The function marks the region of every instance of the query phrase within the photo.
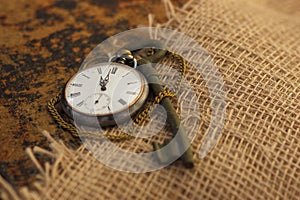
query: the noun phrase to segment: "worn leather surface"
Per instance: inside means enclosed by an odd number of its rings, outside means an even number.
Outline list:
[[[71,137],[69,133],[65,132],[56,125],[47,111],[46,105],[49,100],[61,90],[65,83],[78,69],[85,56],[100,42],[111,35],[137,26],[141,24],[148,25],[148,13],[153,13],[157,22],[163,22],[166,18],[161,0],[153,0],[149,1],[143,0],[95,0],[81,1],[77,0],[57,1],[53,0],[43,1],[9,0],[0,2],[0,10],[0,99],[0,174],[11,184],[16,187],[27,185],[35,178],[37,170],[25,152],[26,147],[32,148],[36,145],[47,148],[48,142],[45,137],[41,134],[41,130],[48,130],[54,138],[62,140],[71,146],[76,147],[79,141]],[[181,0],[173,3],[179,7],[187,0]],[[41,162],[46,160],[40,157]]]

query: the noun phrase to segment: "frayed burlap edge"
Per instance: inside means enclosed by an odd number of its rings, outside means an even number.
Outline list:
[[[30,186],[33,186],[34,190],[30,190],[28,187],[24,186],[17,190],[11,185],[0,175],[0,183],[1,199],[13,199],[17,200],[24,199],[42,199],[41,193],[42,195],[43,188],[47,188],[51,183],[53,178],[57,177],[61,172],[60,164],[63,160],[69,156],[84,152],[85,148],[82,146],[77,149],[78,150],[73,150],[65,146],[65,144],[60,140],[58,141],[52,138],[48,131],[45,130],[41,132],[48,140],[50,143],[50,151],[36,146],[32,149],[33,148],[26,148],[26,153],[35,165],[39,172],[39,173],[36,177],[36,181]],[[185,4],[186,5],[181,8],[174,7],[171,0],[162,0],[165,9],[168,22],[161,24],[155,23],[153,14],[148,14],[148,27],[166,27],[170,24],[175,22],[179,22],[178,16],[186,13],[185,9],[194,1],[192,0]],[[36,158],[35,154],[37,154],[49,157],[55,159],[55,163],[51,164],[47,162],[45,163],[40,163]],[[149,33],[153,36],[154,38],[153,33]],[[141,25],[142,28],[145,25]]]

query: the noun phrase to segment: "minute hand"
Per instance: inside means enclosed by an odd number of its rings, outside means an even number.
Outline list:
[[[105,86],[107,84],[109,80],[109,76],[111,71],[111,69],[110,69],[107,75],[104,80],[105,82]]]

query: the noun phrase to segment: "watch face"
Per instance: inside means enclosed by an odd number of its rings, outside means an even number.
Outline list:
[[[148,90],[145,89],[146,83],[145,78],[135,69],[125,65],[117,63],[101,63],[83,70],[74,75],[68,82],[66,85],[64,93],[64,97],[69,107],[79,113],[90,116],[102,116],[113,115],[135,106],[137,103],[141,104],[140,100],[145,100],[145,95],[148,95]]]

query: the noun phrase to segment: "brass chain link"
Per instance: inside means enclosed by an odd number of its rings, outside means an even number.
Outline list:
[[[58,125],[64,129],[69,131],[74,137],[79,137],[79,134],[77,128],[72,124],[68,122],[66,122],[56,109],[55,106],[60,100],[60,94],[57,94],[56,96],[49,101],[47,105],[49,113],[50,113],[53,118],[58,124]],[[145,107],[143,111],[138,114],[134,120],[135,124],[141,125],[149,115],[152,109],[154,104],[159,104],[162,100],[163,98],[168,97],[174,97],[175,95],[172,91],[165,87],[164,86],[164,91],[160,92],[154,99],[153,105],[147,106]],[[130,139],[134,136],[124,133],[118,134],[109,134],[107,133],[101,134],[89,132],[80,132],[80,136],[87,138],[102,139],[106,138],[110,140],[117,141],[118,141]],[[182,76],[184,76],[186,69],[186,64],[184,58],[181,56],[172,52],[168,51],[166,55],[171,57],[177,60],[179,65],[179,67],[180,77],[177,79],[175,87],[174,92],[180,87]]]
[[[141,125],[149,115],[149,114],[153,108],[153,105],[145,106],[147,107],[139,114],[137,116],[134,120],[135,123],[139,125]],[[153,104],[159,104],[162,100],[163,98],[168,97],[172,97],[176,96],[167,88],[164,88],[164,91],[159,93],[154,99],[154,100]]]

